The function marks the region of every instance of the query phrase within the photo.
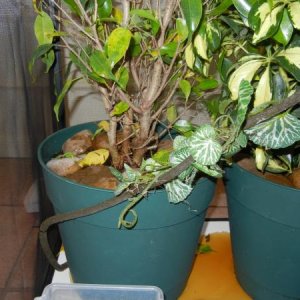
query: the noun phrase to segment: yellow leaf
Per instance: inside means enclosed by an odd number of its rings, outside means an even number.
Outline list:
[[[123,12],[119,9],[115,7],[113,9],[113,13],[112,11],[113,16],[116,20],[118,24],[121,24],[123,20]]]
[[[255,96],[254,107],[256,107],[264,103],[268,102],[272,100],[272,93],[270,83],[270,67],[268,66],[262,75],[260,79],[256,89]]]
[[[109,122],[105,120],[100,121],[97,125],[99,129],[100,128],[107,132],[109,131]]]
[[[101,165],[105,163],[109,156],[109,151],[106,149],[100,149],[90,152],[78,163],[80,167],[95,165]]]
[[[185,59],[187,64],[189,68],[193,69],[195,61],[195,53],[194,55],[192,44],[190,44],[186,47],[185,52]]]
[[[251,82],[254,76],[260,67],[262,66],[263,62],[262,60],[250,60],[242,65],[234,71],[230,77],[228,84],[229,88],[231,92],[231,97],[234,101],[238,99],[239,91],[239,87],[242,80],[246,80],[250,82]]]

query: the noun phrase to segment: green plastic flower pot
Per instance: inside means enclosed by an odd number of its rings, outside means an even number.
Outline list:
[[[225,182],[228,199],[230,227],[234,261],[236,276],[241,285],[254,300],[277,300],[300,299],[300,190],[273,183],[249,172],[235,164],[227,169]]]
[[[123,203],[95,215],[61,223],[59,227],[69,267],[74,281],[80,283],[123,284],[138,285],[152,285],[160,287],[163,291],[167,300],[174,300],[178,298],[184,288],[192,267],[207,207],[213,196],[215,183],[208,179],[200,179],[187,201],[176,205],[168,203],[166,192],[162,189],[149,193],[148,197],[140,202],[135,209],[138,215],[138,222],[134,229],[117,229],[118,216],[127,203]],[[93,205],[112,197],[112,191],[82,185],[56,175],[46,167],[45,163],[60,151],[63,142],[77,132],[84,129],[95,130],[96,124],[88,123],[67,128],[57,132],[49,137],[40,145],[38,153],[39,161],[42,167],[47,193],[54,207],[56,213],[62,213]]]

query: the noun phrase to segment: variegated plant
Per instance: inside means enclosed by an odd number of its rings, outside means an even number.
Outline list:
[[[192,162],[181,174],[165,185],[171,203],[181,202],[191,193],[195,176],[198,171],[216,177],[223,176],[218,162],[231,157],[251,144],[256,154],[258,166],[261,170],[291,170],[291,158],[286,154],[277,155],[272,150],[290,147],[300,140],[300,129],[299,112],[290,105],[281,105],[290,96],[296,93],[300,78],[300,0],[217,0],[213,1],[191,0],[125,0],[120,2],[109,0],[50,0],[55,12],[51,19],[48,13],[48,1],[33,1],[37,15],[35,29],[38,45],[30,65],[31,70],[36,59],[41,58],[48,71],[55,62],[55,52],[65,48],[70,62],[79,72],[80,76],[76,77],[77,72],[70,72],[71,68],[66,68],[65,85],[59,94],[54,108],[57,115],[65,95],[76,82],[84,79],[97,89],[102,96],[109,121],[109,126],[101,127],[99,131],[107,131],[110,155],[114,167],[112,171],[120,182],[116,194],[142,183],[145,187],[144,193],[132,200],[120,219],[120,225],[131,227],[134,223],[127,224],[125,220],[127,213],[134,213],[132,208],[161,174],[192,157]],[[211,123],[198,126],[180,118],[174,98],[178,94],[187,108],[192,98],[205,103],[211,116]],[[157,130],[158,125],[164,127],[163,132],[168,134],[173,127],[176,136],[173,141],[173,151],[163,150],[155,152],[159,139],[164,135]],[[282,106],[278,111],[274,111],[250,126],[249,119],[262,115],[277,105]],[[122,138],[118,141],[117,132],[122,128]]]

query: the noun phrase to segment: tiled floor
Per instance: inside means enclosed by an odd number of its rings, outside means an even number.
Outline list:
[[[24,198],[33,181],[31,159],[24,159],[0,158],[0,189],[1,193],[0,198],[0,300],[32,300],[33,296],[35,277],[36,252],[38,228],[37,225],[38,216],[34,213],[27,213],[24,206]]]

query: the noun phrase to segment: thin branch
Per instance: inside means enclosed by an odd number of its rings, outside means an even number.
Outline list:
[[[72,19],[72,17],[64,10],[62,6],[58,5],[56,1],[53,1],[54,5],[66,16],[68,20],[70,20],[73,25],[78,28],[78,30],[88,37],[89,38],[96,43],[96,41],[93,36],[90,35],[85,29]]]
[[[122,26],[126,26],[125,27],[128,25],[129,19],[130,6],[130,2],[127,0],[123,0],[123,17]]]
[[[142,110],[138,107],[134,105],[129,96],[124,93],[118,86],[117,88],[117,92],[122,99],[124,101],[128,104],[133,111],[139,114],[143,113],[142,112]]]
[[[61,37],[61,39],[65,45],[67,49],[75,55],[87,69],[88,70],[91,72],[92,71],[89,65],[86,64],[86,63],[81,57],[69,44],[66,40],[65,38]]]

